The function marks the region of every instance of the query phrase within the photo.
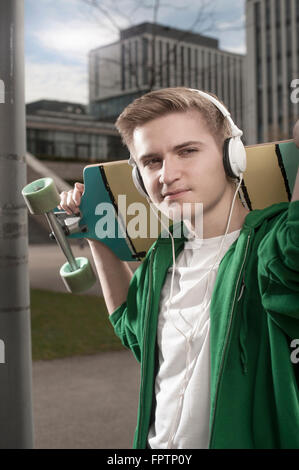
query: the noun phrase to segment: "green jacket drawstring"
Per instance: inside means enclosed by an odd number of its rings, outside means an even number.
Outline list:
[[[247,316],[244,308],[242,311],[242,317],[241,322],[239,339],[240,349],[240,358],[242,366],[243,372],[245,374],[247,374],[247,357],[246,340],[248,329]],[[244,271],[241,288],[239,297],[237,301],[238,302],[240,301],[243,295],[245,287],[246,287],[245,282],[245,271]]]

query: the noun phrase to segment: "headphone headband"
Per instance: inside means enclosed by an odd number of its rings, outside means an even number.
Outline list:
[[[243,134],[242,130],[241,130],[236,126],[231,117],[231,115],[227,108],[214,97],[207,93],[200,90],[194,89],[189,88],[190,91],[192,91],[196,92],[214,104],[228,121],[229,121],[231,128],[233,138],[234,137],[241,137]]]

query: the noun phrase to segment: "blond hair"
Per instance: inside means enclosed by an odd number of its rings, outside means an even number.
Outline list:
[[[122,138],[123,143],[131,150],[134,130],[146,123],[155,119],[174,112],[185,112],[193,110],[200,112],[210,132],[213,136],[217,144],[222,147],[225,140],[231,136],[231,128],[227,120],[215,105],[206,98],[202,96],[194,90],[183,87],[173,87],[152,91],[136,99],[124,109],[118,118],[115,124]],[[216,95],[207,93],[220,101]]]

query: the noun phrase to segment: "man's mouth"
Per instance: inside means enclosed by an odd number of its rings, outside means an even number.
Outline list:
[[[168,200],[175,199],[182,196],[189,191],[191,191],[188,189],[182,188],[174,191],[170,191],[163,194],[162,195],[164,200]]]

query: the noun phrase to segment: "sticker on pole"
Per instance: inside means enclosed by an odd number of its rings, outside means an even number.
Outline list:
[[[0,79],[0,104],[3,103],[5,103],[5,86],[3,80]]]
[[[5,362],[5,344],[3,340],[0,340],[0,363],[4,364]]]

